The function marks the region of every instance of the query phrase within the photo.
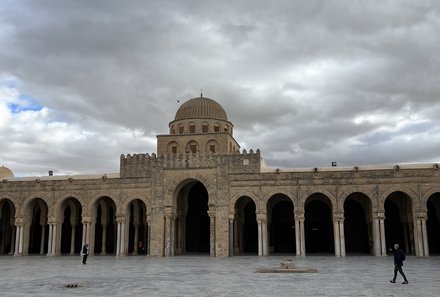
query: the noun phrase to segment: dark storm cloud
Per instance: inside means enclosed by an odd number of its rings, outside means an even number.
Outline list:
[[[406,162],[429,162],[440,159],[436,148],[440,144],[437,115],[440,109],[439,42],[440,19],[439,4],[425,1],[273,1],[204,1],[4,1],[0,6],[0,97],[1,161],[20,174],[46,173],[46,166],[67,173],[118,171],[119,153],[155,152],[155,135],[165,133],[179,106],[187,99],[198,96],[201,88],[204,95],[216,100],[224,107],[235,127],[234,136],[244,149],[260,148],[268,164],[275,166],[329,166],[333,160],[346,164],[368,164]],[[14,115],[6,107],[13,101],[21,105],[20,94],[29,94],[44,111]],[[13,90],[19,94],[11,94],[10,80],[14,82]]]

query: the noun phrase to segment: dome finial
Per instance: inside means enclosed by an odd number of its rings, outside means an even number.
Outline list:
[[[202,99],[203,95],[203,89],[200,89],[200,96]]]

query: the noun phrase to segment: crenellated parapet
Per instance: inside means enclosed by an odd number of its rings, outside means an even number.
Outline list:
[[[120,160],[120,175],[122,178],[137,177],[151,177],[153,170],[158,169],[166,170],[187,169],[196,169],[215,168],[221,166],[227,166],[235,171],[244,173],[260,171],[260,152],[258,149],[256,152],[243,150],[242,154],[222,154],[206,153],[164,154],[158,155],[154,154],[133,154],[121,155]]]
[[[229,173],[260,173],[261,169],[261,157],[259,148],[255,152],[251,149],[249,152],[244,149],[241,154],[237,154],[229,155]]]

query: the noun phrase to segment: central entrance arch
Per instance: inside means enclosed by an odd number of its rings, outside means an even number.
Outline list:
[[[206,187],[199,181],[195,180],[191,180],[185,184],[177,194],[177,229],[175,241],[177,246],[175,248],[176,254],[193,253],[205,253],[209,254],[210,250],[210,218],[208,214],[208,193]]]

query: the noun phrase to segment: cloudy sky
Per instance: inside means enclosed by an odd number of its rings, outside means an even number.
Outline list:
[[[223,106],[235,127],[234,136],[244,149],[260,149],[267,165],[274,167],[328,167],[335,160],[339,166],[408,163],[440,162],[440,1],[408,1],[217,1],[77,1],[1,0],[0,8],[0,164],[9,167],[17,176],[44,175],[51,169],[57,174],[82,174],[119,172],[119,154],[156,152],[156,134],[166,134],[180,104],[200,94],[216,100]]]

